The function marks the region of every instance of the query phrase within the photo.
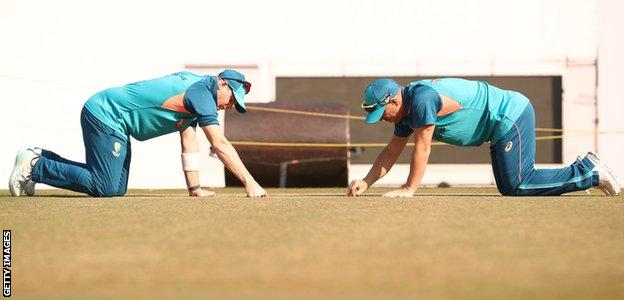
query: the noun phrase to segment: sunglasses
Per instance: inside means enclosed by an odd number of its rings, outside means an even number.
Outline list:
[[[243,86],[245,90],[245,94],[248,94],[250,91],[251,87],[251,83],[250,83],[246,81],[240,80],[239,79],[224,77],[226,78],[221,78],[223,79],[232,80],[240,83],[244,85]]]
[[[371,112],[375,110],[377,105],[385,106],[386,104],[390,102],[391,97],[389,96],[391,95],[390,93],[386,93],[381,99],[376,102],[371,104],[367,104],[365,100],[361,105],[361,108],[365,110],[367,112]]]

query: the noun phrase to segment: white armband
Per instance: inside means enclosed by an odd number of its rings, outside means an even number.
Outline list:
[[[200,156],[199,152],[193,152],[191,153],[183,153],[181,154],[182,166],[184,171],[199,171],[200,169]]]

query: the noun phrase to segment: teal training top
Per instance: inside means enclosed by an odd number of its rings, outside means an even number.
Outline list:
[[[530,102],[528,98],[518,92],[501,89],[482,81],[474,81],[456,78],[443,78],[445,79],[422,80],[410,83],[402,91],[404,108],[407,112],[406,116],[395,125],[395,136],[408,137],[415,128],[435,124],[434,139],[450,144],[464,146],[477,146],[487,142],[494,143],[509,130]],[[441,94],[457,101],[461,108],[444,116],[439,116],[438,113],[442,108]]]
[[[117,132],[125,136],[131,136],[140,141],[146,140],[176,131],[187,126],[218,124],[217,115],[217,79],[213,76],[199,76],[189,72],[179,72],[164,77],[132,83],[125,86],[110,88],[100,92],[91,97],[85,104],[85,108],[105,124]]]

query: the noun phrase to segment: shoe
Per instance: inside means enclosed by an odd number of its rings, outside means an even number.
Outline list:
[[[35,187],[36,183],[34,181],[30,180],[23,186],[22,191],[28,196],[35,196]],[[39,147],[35,147],[31,149],[33,150],[33,152],[39,157],[42,153],[42,149]]]
[[[591,151],[585,156],[594,164],[594,168],[592,171],[598,172],[599,180],[598,188],[603,191],[607,195],[614,196],[618,196],[620,192],[620,186],[614,174],[598,156],[598,155]]]
[[[32,161],[39,157],[33,150],[28,148],[24,148],[17,153],[14,165],[11,175],[9,179],[9,190],[12,196],[20,196],[22,191],[27,183],[31,181],[32,169]],[[34,195],[34,184],[32,191]]]
[[[34,181],[30,180],[23,186],[22,191],[24,191],[27,196],[35,196],[35,187],[36,183]],[[38,147],[31,148],[38,157],[41,156],[42,152],[42,148]],[[32,164],[33,166],[35,165],[33,164]]]

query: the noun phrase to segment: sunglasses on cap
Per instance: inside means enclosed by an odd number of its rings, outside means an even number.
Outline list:
[[[370,112],[374,111],[377,105],[385,106],[386,104],[390,102],[391,97],[389,96],[391,95],[390,93],[386,93],[381,99],[376,102],[371,104],[367,104],[365,100],[361,105],[361,108],[365,110],[366,112]]]
[[[222,77],[222,79],[227,80],[232,80],[237,82],[243,84],[243,86],[245,90],[245,94],[248,94],[250,91],[251,87],[251,83],[248,82],[243,80],[235,79],[237,78]]]

